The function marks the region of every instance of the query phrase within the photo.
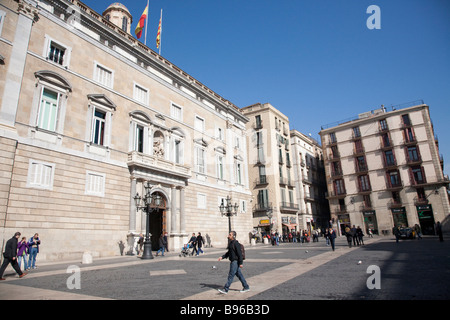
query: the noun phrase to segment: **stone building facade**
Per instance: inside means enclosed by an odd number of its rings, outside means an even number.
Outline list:
[[[450,228],[449,218],[450,210],[447,188],[450,180],[443,173],[443,161],[439,153],[438,140],[435,135],[428,106],[421,102],[406,106],[400,106],[388,111],[385,107],[361,114],[355,119],[325,128],[320,132],[324,155],[331,215],[336,227],[341,233],[346,224],[360,226],[366,230],[370,228],[377,234],[391,234],[394,226],[412,227],[417,224],[421,227],[423,234],[435,234],[435,225],[439,221],[447,232]]]
[[[298,219],[299,223],[299,229],[306,230],[320,229],[323,230],[329,226],[330,215],[328,199],[326,199],[327,187],[325,176],[323,153],[321,146],[315,139],[296,130],[291,130],[290,135],[293,165],[296,189],[296,196],[299,207]]]
[[[251,198],[248,180],[246,133],[247,117],[234,105],[176,66],[135,39],[124,26],[94,11],[80,1],[49,0],[45,1],[23,0],[5,0],[0,3],[0,164],[0,216],[2,243],[18,230],[27,238],[38,232],[42,240],[40,259],[47,260],[78,258],[87,250],[95,257],[134,253],[138,235],[145,232],[145,213],[136,210],[133,196],[144,193],[144,184],[150,182],[154,187],[151,191],[163,197],[163,202],[151,217],[153,235],[168,232],[170,249],[179,250],[193,232],[201,232],[208,244],[225,247],[228,228],[227,218],[220,215],[219,206],[228,195],[240,205],[238,214],[232,217],[232,225],[244,243],[248,242],[247,234],[252,230],[252,214],[248,208]],[[126,8],[121,5],[108,7],[105,13],[113,17],[115,8],[123,15]]]

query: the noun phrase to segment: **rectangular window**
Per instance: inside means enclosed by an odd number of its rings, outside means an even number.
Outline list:
[[[389,150],[384,153],[385,155],[385,160],[386,166],[394,166],[395,164],[395,159],[394,154],[392,150]]]
[[[404,114],[406,115],[402,115],[402,122],[404,126],[410,126],[411,124],[410,119],[408,114]]]
[[[223,156],[217,156],[217,178],[223,180],[224,176],[223,175]]]
[[[113,71],[110,70],[96,63],[95,68],[94,80],[108,87],[112,88],[113,86]]]
[[[136,125],[135,142],[135,146],[134,150],[138,152],[143,153],[144,143],[144,127],[139,125]]]
[[[387,172],[387,174],[389,185],[388,187],[392,188],[399,187],[401,186],[401,182],[400,175],[398,170],[394,170],[396,171],[391,171]]]
[[[48,57],[49,60],[54,62],[60,65],[64,65],[64,56],[66,52],[66,49],[53,41],[51,41],[50,44],[49,52]]]
[[[245,213],[247,209],[246,208],[246,202],[245,200],[241,200],[241,204],[240,209],[241,209],[241,213]]]
[[[86,185],[85,194],[89,195],[100,196],[104,197],[105,187],[105,176],[106,175],[87,171],[86,176]]]
[[[359,177],[359,183],[360,191],[369,191],[371,190],[370,186],[370,182],[369,177],[368,175],[364,175]]]
[[[242,185],[242,164],[238,162],[236,164],[236,183],[240,185],[241,183]]]
[[[357,154],[362,153],[364,152],[364,148],[361,140],[357,140],[354,142],[355,150],[355,151]]]
[[[265,166],[259,166],[259,182],[263,184],[267,183],[266,173]]]
[[[413,130],[410,126],[408,129],[407,127],[404,131],[405,142],[414,142],[416,141],[415,138]]]
[[[198,193],[197,194],[197,208],[202,209],[206,209],[206,194]]]
[[[56,131],[57,118],[58,112],[58,99],[59,95],[55,92],[44,88],[42,93],[38,118],[38,127],[45,130],[52,131]]]
[[[195,161],[196,171],[200,173],[206,173],[205,166],[205,151],[204,149],[199,147],[195,147]]]
[[[262,190],[259,190],[258,195],[258,200],[257,198],[258,204],[258,205],[260,209],[267,208],[269,207],[268,190],[266,189]]]
[[[204,119],[200,118],[202,117],[196,116],[195,119],[195,129],[199,131],[204,132],[205,128]]]
[[[345,190],[344,181],[341,179],[339,179],[334,181],[334,186],[336,194],[337,195],[341,195],[346,193]]]
[[[356,158],[356,168],[357,172],[363,172],[368,170],[365,158],[364,156],[361,156]]]
[[[388,127],[386,119],[381,120],[379,122],[380,130],[383,131],[387,131],[388,129]]]
[[[55,164],[44,163],[39,161],[30,160],[29,165],[28,177],[27,182],[27,187],[32,187],[51,190],[53,186],[53,182],[54,170]]]
[[[335,133],[334,132],[329,134],[330,142],[331,143],[335,143],[337,142]]]
[[[182,109],[181,107],[174,104],[172,104],[171,107],[171,116],[176,119],[176,120],[181,121],[183,120],[183,116]]]
[[[409,147],[407,148],[408,160],[410,162],[415,162],[420,160],[419,152],[418,151],[417,147]]]
[[[391,147],[391,141],[388,133],[383,133],[382,136],[382,143],[384,148]]]
[[[93,122],[93,126],[92,143],[99,145],[104,145],[105,129],[106,117],[106,113],[100,110],[96,109],[95,109]]]
[[[136,84],[134,86],[134,94],[133,92],[134,98],[135,100],[145,105],[148,105],[149,98],[149,94],[148,89],[145,88]]]
[[[261,117],[262,116],[259,115],[255,116],[256,128],[257,129],[263,128],[262,127],[262,122]]]
[[[413,182],[413,184],[422,184],[426,183],[426,180],[423,168],[424,167],[418,166],[417,167],[413,167],[410,169],[411,175]]]
[[[219,127],[217,129],[217,134],[216,138],[221,141],[225,140],[224,139],[223,133],[223,129]]]
[[[360,128],[358,127],[354,127],[353,130],[353,137],[356,138],[357,138],[361,137]]]

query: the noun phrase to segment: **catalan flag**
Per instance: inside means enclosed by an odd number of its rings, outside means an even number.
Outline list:
[[[148,5],[147,5],[143,13],[140,18],[137,26],[135,30],[135,33],[138,39],[140,39],[142,35],[142,30],[144,29],[146,20],[147,19],[148,11]]]
[[[161,36],[162,20],[162,9],[161,11],[161,15],[159,23],[158,32],[157,30],[156,44],[157,48],[159,48],[161,43]]]

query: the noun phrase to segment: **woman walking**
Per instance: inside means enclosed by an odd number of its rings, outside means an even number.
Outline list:
[[[21,263],[23,258],[24,264],[24,271],[28,270],[27,259],[28,254],[29,246],[26,240],[26,237],[22,237],[21,241],[19,242],[17,247],[18,251],[17,255],[19,268],[21,268]]]

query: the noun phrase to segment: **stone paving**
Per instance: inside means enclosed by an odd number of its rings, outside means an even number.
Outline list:
[[[142,260],[134,256],[125,256],[97,259],[91,264],[83,264],[79,261],[71,261],[38,265],[38,269],[30,271],[26,277],[19,279],[10,267],[5,273],[6,280],[0,282],[0,299],[51,300],[98,300],[107,299],[130,300],[169,300],[192,301],[233,300],[265,300],[415,300],[450,300],[450,239],[446,237],[444,243],[432,236],[419,240],[403,240],[398,243],[390,237],[375,237],[370,239],[366,237],[364,246],[348,248],[345,238],[338,238],[334,252],[326,245],[323,238],[317,243],[282,243],[278,246],[266,245],[246,246],[246,257],[243,273],[251,288],[250,292],[240,293],[241,285],[236,278],[227,295],[218,294],[217,289],[222,287],[226,281],[229,265],[229,260],[216,261],[225,252],[225,248],[205,248],[205,254],[195,257],[179,257],[179,252],[168,252],[164,258],[159,256],[152,260]],[[377,266],[379,270],[380,289],[369,289],[367,283],[373,272],[368,271],[370,266]],[[70,268],[79,268],[79,273],[72,273]]]

